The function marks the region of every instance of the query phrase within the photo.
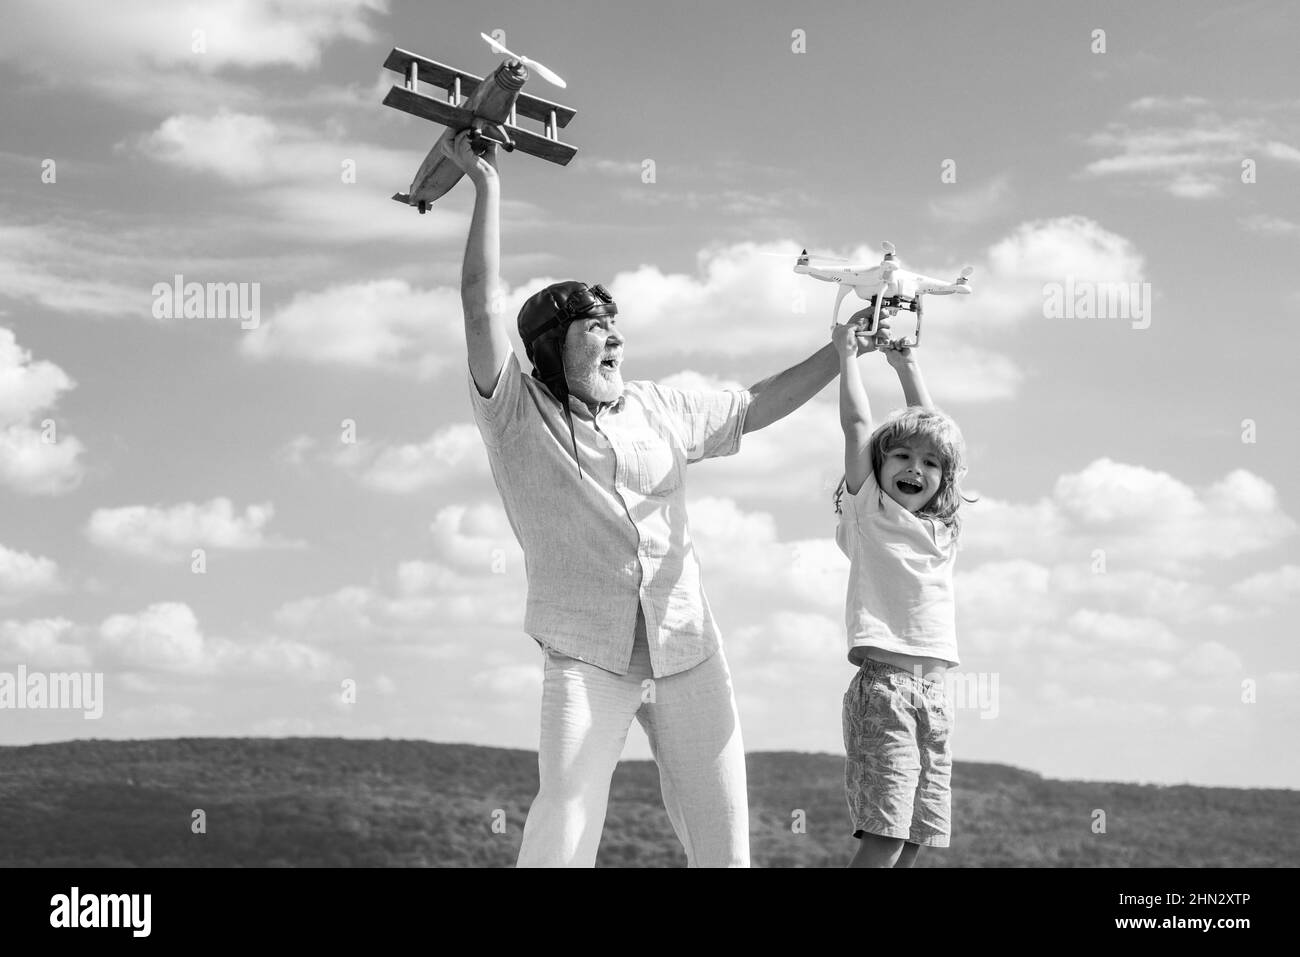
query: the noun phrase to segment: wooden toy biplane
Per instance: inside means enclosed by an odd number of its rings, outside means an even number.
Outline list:
[[[407,193],[396,193],[392,198],[426,213],[428,205],[449,191],[463,175],[459,167],[442,153],[442,146],[464,130],[471,130],[475,150],[481,153],[489,140],[508,151],[519,150],[564,166],[576,155],[577,149],[558,140],[558,129],[567,125],[577,112],[571,108],[520,92],[532,68],[545,79],[563,88],[565,82],[539,62],[512,53],[487,35],[482,36],[493,48],[507,57],[486,80],[395,47],[383,66],[404,76],[404,85],[392,87],[382,103],[448,127],[424,159]],[[419,81],[441,87],[446,93],[446,101],[419,92]],[[544,128],[541,134],[517,126],[519,114],[540,121]]]

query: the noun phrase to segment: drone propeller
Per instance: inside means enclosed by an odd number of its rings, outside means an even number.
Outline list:
[[[494,51],[502,55],[513,58],[535,71],[544,79],[561,88],[566,88],[566,82],[546,66],[530,58],[516,54],[511,51],[491,37],[481,32],[481,37],[491,46]]]
[[[956,291],[964,292],[969,292],[970,290],[968,279],[974,270],[973,266],[967,265],[960,270],[959,276],[955,281],[954,285],[957,287]]]
[[[847,263],[851,261],[842,258],[808,253],[807,249],[803,249],[799,258],[806,258],[824,263]]]

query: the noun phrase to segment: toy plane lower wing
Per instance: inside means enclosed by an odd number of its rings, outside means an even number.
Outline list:
[[[383,100],[383,104],[440,124],[454,130],[460,130],[472,126],[476,115],[471,111],[414,91],[401,87],[393,86]]]
[[[551,139],[528,130],[506,124],[505,128],[513,140],[516,148],[524,152],[563,166],[568,164],[577,152],[577,148],[559,141]]]

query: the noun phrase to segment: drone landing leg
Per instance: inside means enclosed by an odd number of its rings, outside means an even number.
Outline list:
[[[850,290],[851,287],[841,284],[838,291],[836,300],[833,308],[832,323],[834,325],[838,324],[838,316],[842,302]]]

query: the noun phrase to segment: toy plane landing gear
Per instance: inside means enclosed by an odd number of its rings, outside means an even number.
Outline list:
[[[393,195],[393,199],[408,205],[413,205],[417,207],[420,214],[426,214],[428,210],[428,201],[422,199],[413,203],[409,193],[398,193]]]
[[[494,49],[508,57],[486,80],[398,48],[391,51],[383,66],[405,77],[403,86],[393,85],[382,103],[448,127],[422,162],[407,193],[396,193],[392,198],[426,213],[430,204],[450,190],[464,173],[442,153],[442,146],[464,130],[471,130],[471,146],[480,154],[493,142],[509,153],[518,150],[564,166],[576,155],[577,148],[559,141],[558,130],[567,125],[576,114],[573,109],[520,92],[532,70],[562,88],[565,82],[542,64],[513,53],[489,37],[483,36]],[[521,114],[544,124],[541,134],[516,126],[516,118]],[[420,80],[445,90],[446,102],[418,91]]]
[[[838,283],[839,287],[832,315],[833,322],[837,322],[841,304],[850,291],[855,291],[861,299],[868,301],[869,305],[853,314],[848,321],[862,323],[864,334],[875,335],[882,312],[890,318],[902,309],[916,313],[916,329],[914,338],[902,337],[888,342],[887,347],[896,349],[919,346],[923,314],[922,296],[927,295],[971,294],[968,278],[974,267],[965,266],[956,281],[946,282],[902,269],[892,243],[885,242],[881,244],[885,254],[879,265],[852,264],[841,260],[818,259],[815,263],[804,248],[797,260],[793,271],[824,281]]]

